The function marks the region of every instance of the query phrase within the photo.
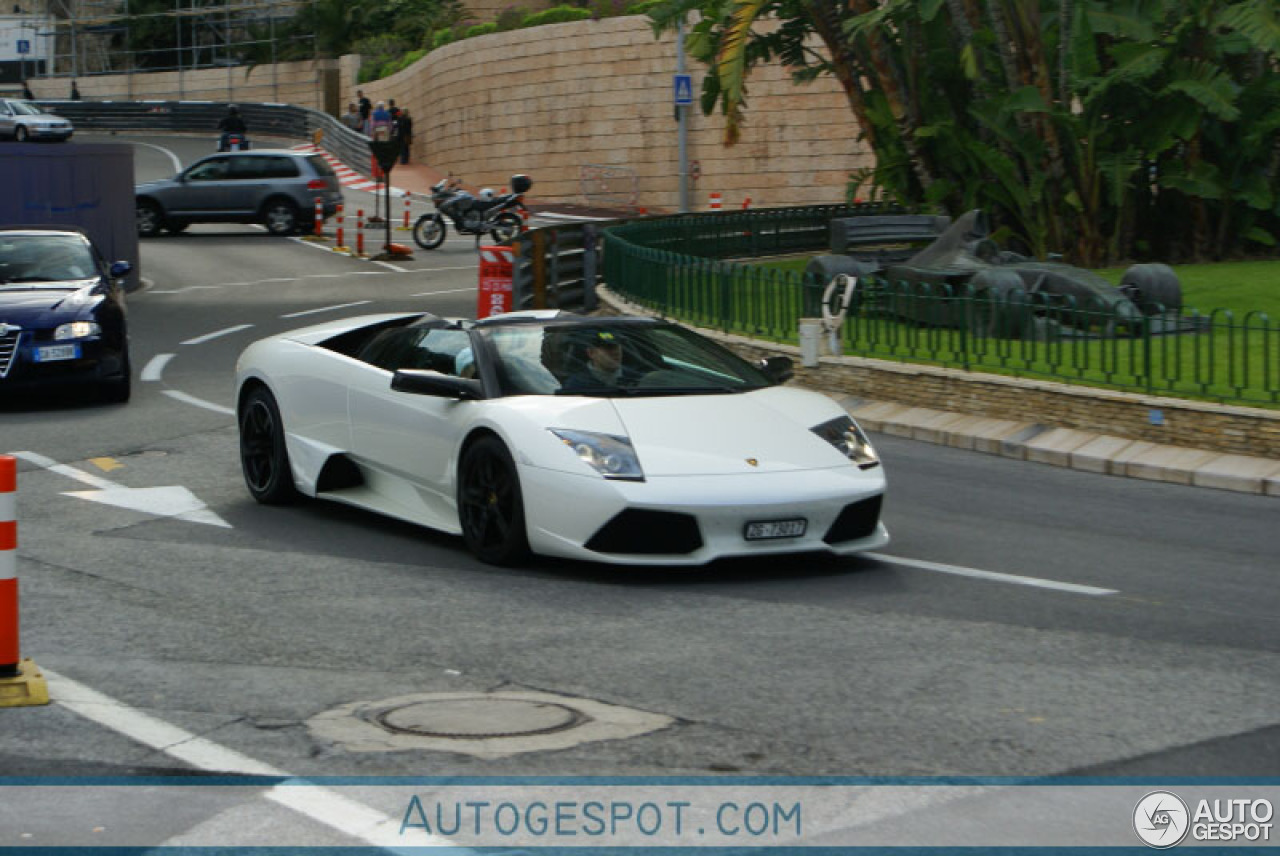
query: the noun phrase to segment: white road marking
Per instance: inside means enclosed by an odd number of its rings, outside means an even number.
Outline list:
[[[412,272],[407,269],[399,267],[388,262],[375,260],[372,262],[394,271],[402,273],[407,273]]]
[[[185,487],[173,486],[142,488],[130,488],[101,477],[58,462],[40,454],[28,451],[17,451],[9,454],[35,464],[47,470],[97,488],[92,491],[67,491],[64,495],[138,511],[158,517],[171,518],[227,528],[232,528]]]
[[[971,568],[898,557],[872,552],[868,552],[860,555],[879,561],[919,569],[997,582],[1043,588],[1084,595],[1099,596],[1118,594],[1118,590],[1083,585],[1031,577],[1007,574]]]
[[[195,285],[179,289],[157,290],[153,290],[148,293],[153,294],[180,294],[188,291],[210,289],[216,290],[222,287],[222,285]]]
[[[170,158],[174,166],[175,174],[182,171],[183,167],[181,161],[174,152],[158,145],[136,141],[131,141],[134,145],[143,146],[159,151]]]
[[[222,414],[234,416],[236,410],[204,400],[180,391],[167,389],[162,392],[168,396],[176,400]]]
[[[282,315],[281,318],[294,318],[319,313],[339,310],[371,303],[368,299],[354,302],[311,309]]]
[[[236,333],[254,326],[251,324],[242,324],[216,331],[181,342],[180,345],[190,345],[201,344],[211,340]]]
[[[474,292],[476,289],[472,286],[471,288],[467,288],[443,290],[431,292],[424,292],[411,295],[412,296],[429,296],[453,293]]]
[[[160,381],[166,364],[176,355],[171,353],[155,355],[146,365],[143,369],[140,375],[140,380],[145,381]]]
[[[132,708],[83,684],[45,668],[43,670],[54,703],[132,740],[202,771],[226,775],[257,776],[291,779],[292,783],[273,787],[264,794],[265,798],[345,835],[355,837],[375,846],[384,846],[402,839],[399,834],[402,821],[327,789],[316,786],[298,787],[299,777]],[[435,835],[415,836],[415,847],[459,847],[458,842]]]

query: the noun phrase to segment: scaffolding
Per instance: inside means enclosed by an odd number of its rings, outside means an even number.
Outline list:
[[[142,72],[176,71],[272,64],[282,57],[315,58],[314,33],[299,33],[292,25],[298,13],[312,0],[171,0],[173,7],[157,9],[157,4],[131,0],[29,0],[28,5],[43,7],[31,13],[42,14],[53,51],[46,62],[45,77],[79,78],[105,74],[132,74]],[[145,30],[146,45],[137,30]]]

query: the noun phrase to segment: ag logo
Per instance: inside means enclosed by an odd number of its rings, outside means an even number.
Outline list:
[[[1134,829],[1140,839],[1149,846],[1160,849],[1170,848],[1180,843],[1186,837],[1189,827],[1189,813],[1186,805],[1178,796],[1166,791],[1155,791],[1144,796],[1135,807],[1133,818]]]

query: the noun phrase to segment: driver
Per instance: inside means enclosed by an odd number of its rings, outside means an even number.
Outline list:
[[[611,331],[601,330],[592,334],[586,346],[586,362],[565,379],[562,388],[567,390],[574,389],[590,389],[632,384],[637,380],[636,372],[623,364],[623,350],[621,341]]]
[[[228,106],[227,115],[220,120],[218,128],[221,132],[219,151],[229,151],[229,136],[237,134],[244,138],[247,134],[247,127],[237,106],[233,104]]]

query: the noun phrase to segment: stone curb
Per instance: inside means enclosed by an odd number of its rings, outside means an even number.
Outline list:
[[[840,393],[819,390],[839,403],[867,431],[1083,471],[1261,495],[1280,497],[1280,460],[1198,450],[1033,423],[973,416],[890,402],[862,399]]]

